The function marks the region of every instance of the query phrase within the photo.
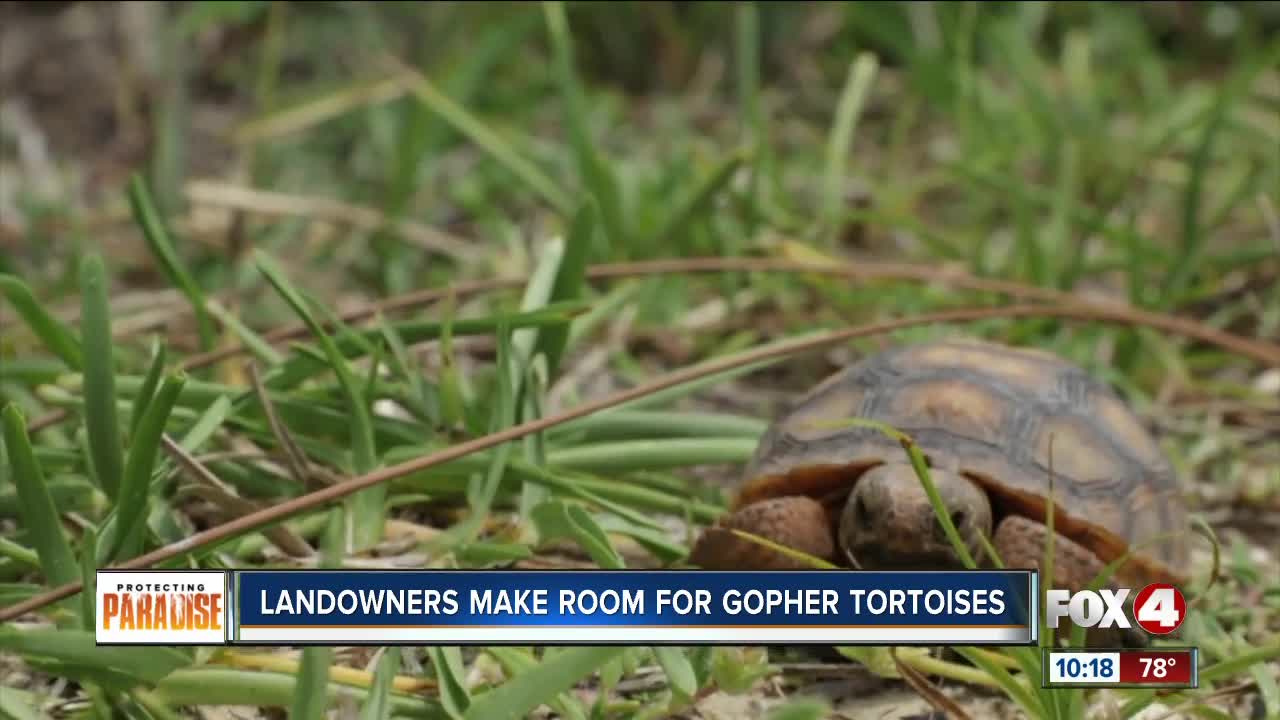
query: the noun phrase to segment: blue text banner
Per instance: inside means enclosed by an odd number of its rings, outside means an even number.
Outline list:
[[[333,570],[235,571],[234,642],[245,644],[467,644],[574,645],[605,644],[647,645],[864,644],[874,645],[945,644],[1023,645],[1036,643],[1036,575],[1028,571],[885,572],[851,571],[726,572],[691,570],[560,571],[428,570],[413,571]]]

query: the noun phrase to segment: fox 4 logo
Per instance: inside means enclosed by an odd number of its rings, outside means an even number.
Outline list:
[[[1132,625],[1126,610],[1130,589],[1104,589],[1096,591],[1086,590],[1073,593],[1069,590],[1051,589],[1046,592],[1046,615],[1048,628],[1058,629],[1061,618],[1068,617],[1073,624],[1085,628],[1108,628],[1131,629]],[[1147,586],[1137,593],[1132,603],[1134,620],[1141,629],[1153,635],[1167,635],[1175,631],[1186,618],[1186,602],[1181,592],[1172,585],[1158,583]]]

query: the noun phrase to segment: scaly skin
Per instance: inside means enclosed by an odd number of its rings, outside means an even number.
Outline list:
[[[715,526],[706,530],[696,544],[690,556],[690,562],[705,569],[720,570],[760,570],[813,569],[811,565],[729,532],[734,529],[744,531],[782,545],[828,561],[834,560],[834,541],[826,511],[820,503],[806,496],[790,496],[760,501],[747,506],[725,517]]]

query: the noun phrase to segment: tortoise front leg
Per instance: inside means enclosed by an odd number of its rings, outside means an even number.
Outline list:
[[[1049,535],[1047,525],[1021,516],[1010,516],[1001,521],[993,537],[993,545],[1005,566],[1011,568],[1034,568],[1043,572],[1042,566]],[[1071,540],[1055,533],[1054,538],[1054,577],[1051,584],[1049,578],[1043,579],[1047,586],[1069,589],[1073,592],[1085,589],[1103,569],[1104,565],[1094,553]]]
[[[1048,527],[1042,523],[1020,516],[1009,516],[997,527],[992,544],[1006,568],[1033,568],[1039,570],[1043,579],[1043,562],[1045,550],[1050,533]],[[1054,533],[1054,577],[1043,580],[1047,588],[1068,589],[1073,592],[1086,589],[1106,566],[1094,553],[1060,534]],[[1142,647],[1148,645],[1148,639],[1139,629],[1093,628],[1088,631],[1086,644],[1091,647]],[[1070,622],[1065,618],[1058,631],[1059,638],[1069,638]],[[1131,595],[1127,601],[1131,607],[1133,600]]]
[[[715,526],[706,529],[696,543],[689,557],[691,563],[708,570],[763,570],[814,569],[810,565],[728,531],[735,529],[759,536],[777,544],[826,560],[833,560],[835,545],[826,511],[819,502],[804,496],[788,496],[759,501],[746,506],[721,519]]]

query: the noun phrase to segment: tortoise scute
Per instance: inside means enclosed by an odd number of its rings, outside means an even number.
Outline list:
[[[1053,354],[965,340],[952,340],[898,348],[871,356],[830,377],[808,393],[766,433],[748,470],[745,495],[756,498],[802,493],[814,496],[856,482],[857,472],[841,474],[831,468],[865,469],[878,463],[903,461],[903,450],[896,441],[875,429],[838,423],[858,416],[882,422],[909,434],[934,465],[965,474],[982,483],[993,498],[1030,515],[1043,515],[1046,495],[1052,483],[1057,511],[1076,538],[1109,562],[1136,543],[1135,559],[1154,574],[1182,571],[1187,560],[1186,519],[1171,464],[1137,418],[1110,388]],[[1156,543],[1144,545],[1150,538],[1172,534]]]
[[[1109,429],[1115,442],[1134,456],[1142,464],[1158,472],[1158,477],[1154,479],[1163,483],[1161,487],[1171,487],[1174,478],[1167,459],[1152,437],[1123,403],[1110,392],[1095,391],[1089,399],[1090,406],[1100,425]]]
[[[969,439],[990,444],[998,443],[1011,422],[1013,409],[1007,401],[1007,397],[997,389],[983,386],[963,377],[943,377],[934,378],[927,377],[895,387],[882,388],[876,395],[872,408],[878,419],[893,427],[941,427]]]
[[[1123,498],[1129,496],[1135,486],[1143,481],[1144,469],[1139,462],[1118,450],[1104,428],[1082,415],[1066,413],[1043,417],[1038,424],[1030,446],[1033,451],[1032,459],[1036,466],[1053,473],[1054,477],[1069,479],[1064,485],[1074,499],[1087,501]]]
[[[919,372],[928,368],[968,371],[979,374],[1000,378],[1002,384],[1025,391],[1034,391],[1039,388],[1055,373],[1071,369],[1070,365],[1055,356],[1039,351],[1017,350],[1007,350],[974,341],[953,341],[921,346],[904,354],[900,361],[908,363]]]

